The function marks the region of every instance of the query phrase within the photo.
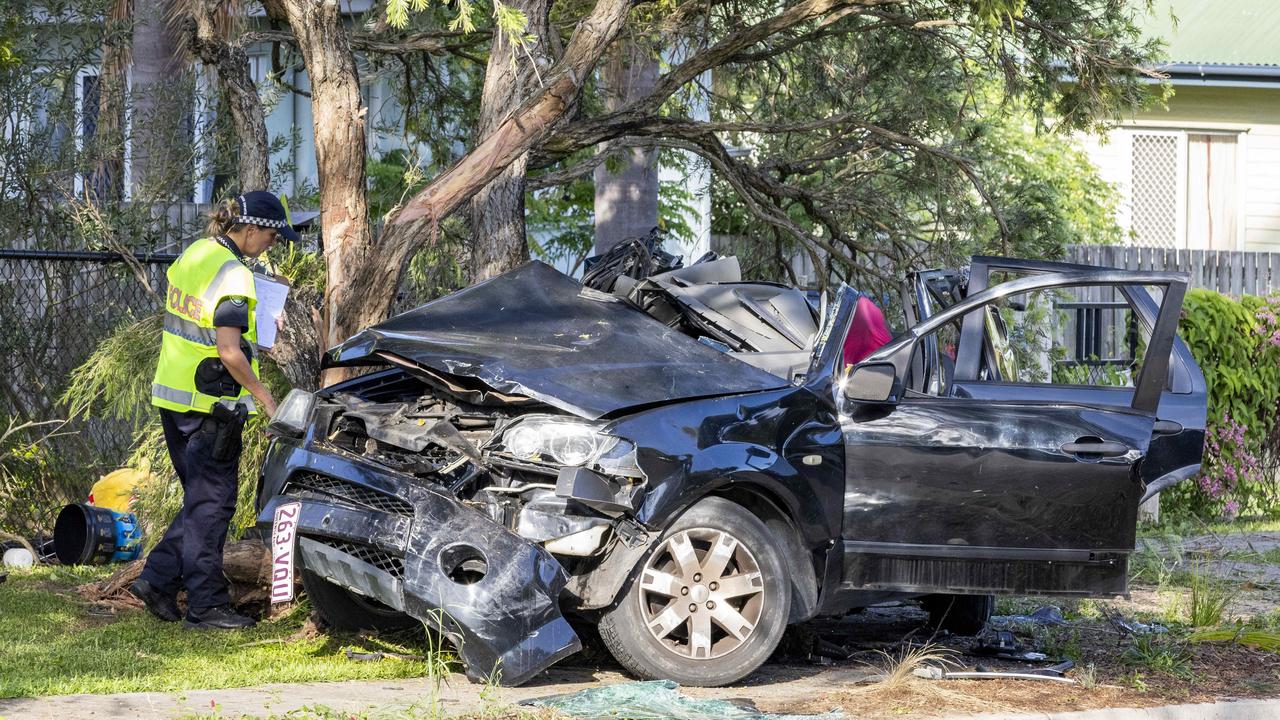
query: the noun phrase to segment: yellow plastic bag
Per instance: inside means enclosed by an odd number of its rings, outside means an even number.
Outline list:
[[[128,513],[136,492],[136,488],[152,476],[146,469],[122,468],[101,477],[92,487],[88,500],[89,504],[122,513]]]

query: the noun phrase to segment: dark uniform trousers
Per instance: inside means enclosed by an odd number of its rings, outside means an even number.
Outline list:
[[[213,419],[208,415],[194,412],[182,413],[161,409],[160,414],[168,452],[181,483],[184,495],[182,507],[160,542],[149,554],[141,577],[159,591],[172,595],[185,586],[189,609],[198,610],[227,604],[229,600],[226,578],[223,573],[223,551],[230,522],[235,512],[238,486],[238,467],[242,444],[241,437],[235,438],[235,451],[229,460],[216,460],[212,457],[215,434]]]

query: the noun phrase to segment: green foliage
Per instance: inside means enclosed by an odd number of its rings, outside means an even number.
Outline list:
[[[1162,494],[1162,511],[1175,517],[1190,515],[1206,518],[1242,513],[1268,515],[1280,514],[1280,501],[1274,471],[1276,412],[1280,397],[1280,347],[1276,343],[1276,312],[1280,299],[1246,296],[1238,300],[1206,289],[1191,289],[1185,298],[1179,330],[1204,374],[1208,388],[1207,441],[1202,473],[1194,483],[1182,483]]]
[[[1141,582],[1154,585],[1162,591],[1177,583],[1185,574],[1183,567],[1182,537],[1168,532],[1156,536],[1140,538],[1137,550],[1131,557],[1129,568],[1130,582]]]
[[[1035,636],[1035,646],[1050,657],[1065,658],[1078,664],[1082,661],[1084,654],[1081,644],[1080,632],[1078,628],[1034,626],[1032,630]]]
[[[1148,669],[1177,679],[1188,680],[1194,678],[1191,666],[1192,656],[1190,651],[1182,640],[1165,635],[1145,634],[1136,637],[1133,644],[1125,650],[1123,658],[1127,664]]]
[[[1216,626],[1222,623],[1226,607],[1237,593],[1229,585],[1214,577],[1203,567],[1193,568],[1191,576],[1188,621],[1192,627],[1199,628]]]
[[[21,59],[14,49],[18,27],[18,18],[6,18],[0,28],[0,68],[15,66],[21,64]]]
[[[398,149],[387,153],[379,160],[367,160],[366,169],[369,186],[368,199],[371,217],[380,218],[387,216],[407,199],[426,185],[426,179],[422,168],[403,150]]]
[[[524,31],[528,23],[526,15],[519,9],[496,0],[492,0],[492,14],[495,29],[506,37],[513,48],[524,44]],[[431,4],[429,0],[387,0],[385,15],[388,24],[397,29],[403,29],[408,26],[411,14],[426,11]],[[455,0],[456,13],[447,25],[451,31],[466,33],[475,32],[475,3],[471,0]]]
[[[1051,259],[1061,257],[1067,244],[1115,244],[1124,239],[1116,220],[1117,189],[1102,179],[1064,123],[1050,129],[1035,119],[1044,108],[1004,96],[1005,88],[993,78],[951,82],[980,84],[987,89],[969,95],[933,78],[921,79],[909,89],[881,87],[908,83],[915,71],[908,64],[937,61],[901,57],[883,71],[894,79],[871,79],[855,103],[869,102],[867,96],[876,98],[873,108],[895,107],[884,122],[911,128],[911,135],[932,137],[934,144],[956,148],[973,172],[967,176],[955,162],[925,153],[892,149],[881,154],[868,151],[853,167],[835,162],[830,175],[815,173],[812,181],[791,180],[823,198],[862,253],[894,268],[889,273],[851,272],[827,261],[834,274],[854,281],[857,286],[877,291],[892,290],[893,279],[912,267],[961,264],[975,253]],[[713,234],[750,238],[744,245],[747,266],[760,264],[777,268],[778,259],[793,257],[800,248],[783,234],[761,222],[723,178],[717,175],[713,196]],[[794,137],[787,136],[785,145],[774,148],[771,137],[749,141],[763,146],[761,155],[803,156]],[[788,218],[804,227],[813,229],[812,220],[795,204]],[[816,111],[806,94],[796,93],[797,113],[811,114]],[[976,179],[987,197],[973,191]],[[801,76],[793,84],[809,82]],[[824,228],[813,228],[827,238]]]
[[[1053,384],[1063,384],[1086,385],[1105,387],[1127,387],[1132,386],[1132,378],[1133,372],[1126,367],[1114,364],[1098,365],[1081,364],[1077,365],[1054,365],[1053,372]],[[1098,361],[1098,356],[1090,355],[1089,359],[1094,362]]]
[[[71,373],[70,382],[61,399],[72,417],[94,417],[125,420],[137,425],[150,410],[149,400],[152,380],[155,372],[162,332],[162,314],[156,314],[133,323],[123,325],[103,340],[84,363]]]
[[[61,421],[23,422],[13,418],[9,418],[0,425],[0,537],[7,533],[26,536],[46,527],[53,516],[61,506],[58,500],[71,500],[67,490],[75,485],[66,475],[70,469],[59,461],[49,442],[50,437],[60,431],[64,425]]]
[[[296,243],[281,243],[272,248],[269,257],[275,269],[276,274],[288,280],[292,288],[308,287],[322,292],[325,288],[326,270],[322,253],[305,250]]]
[[[1188,642],[1194,643],[1213,642],[1230,642],[1272,652],[1280,653],[1280,633],[1257,628],[1250,625],[1240,625],[1233,628],[1203,630],[1193,633],[1187,637]]]
[[[1009,230],[1008,244],[1021,257],[1046,258],[1061,257],[1064,246],[1070,244],[1116,244],[1123,240],[1122,232],[1115,220],[1118,201],[1116,188],[1103,180],[1076,141],[1068,135],[1036,126],[1029,113],[1012,108],[1002,108],[990,101],[991,114],[978,122],[974,130],[976,137],[969,152],[990,184],[988,189]],[[974,236],[995,238],[1000,230],[990,212],[975,215]]]

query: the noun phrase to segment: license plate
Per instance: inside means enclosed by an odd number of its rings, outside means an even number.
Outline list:
[[[278,505],[274,514],[272,537],[272,565],[270,603],[292,602],[294,596],[294,559],[296,548],[296,536],[297,522],[302,504],[297,501]]]

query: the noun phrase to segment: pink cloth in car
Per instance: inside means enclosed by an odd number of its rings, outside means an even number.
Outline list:
[[[843,347],[844,361],[846,365],[856,364],[889,341],[892,337],[888,329],[883,312],[865,295],[858,298],[853,319]]]

